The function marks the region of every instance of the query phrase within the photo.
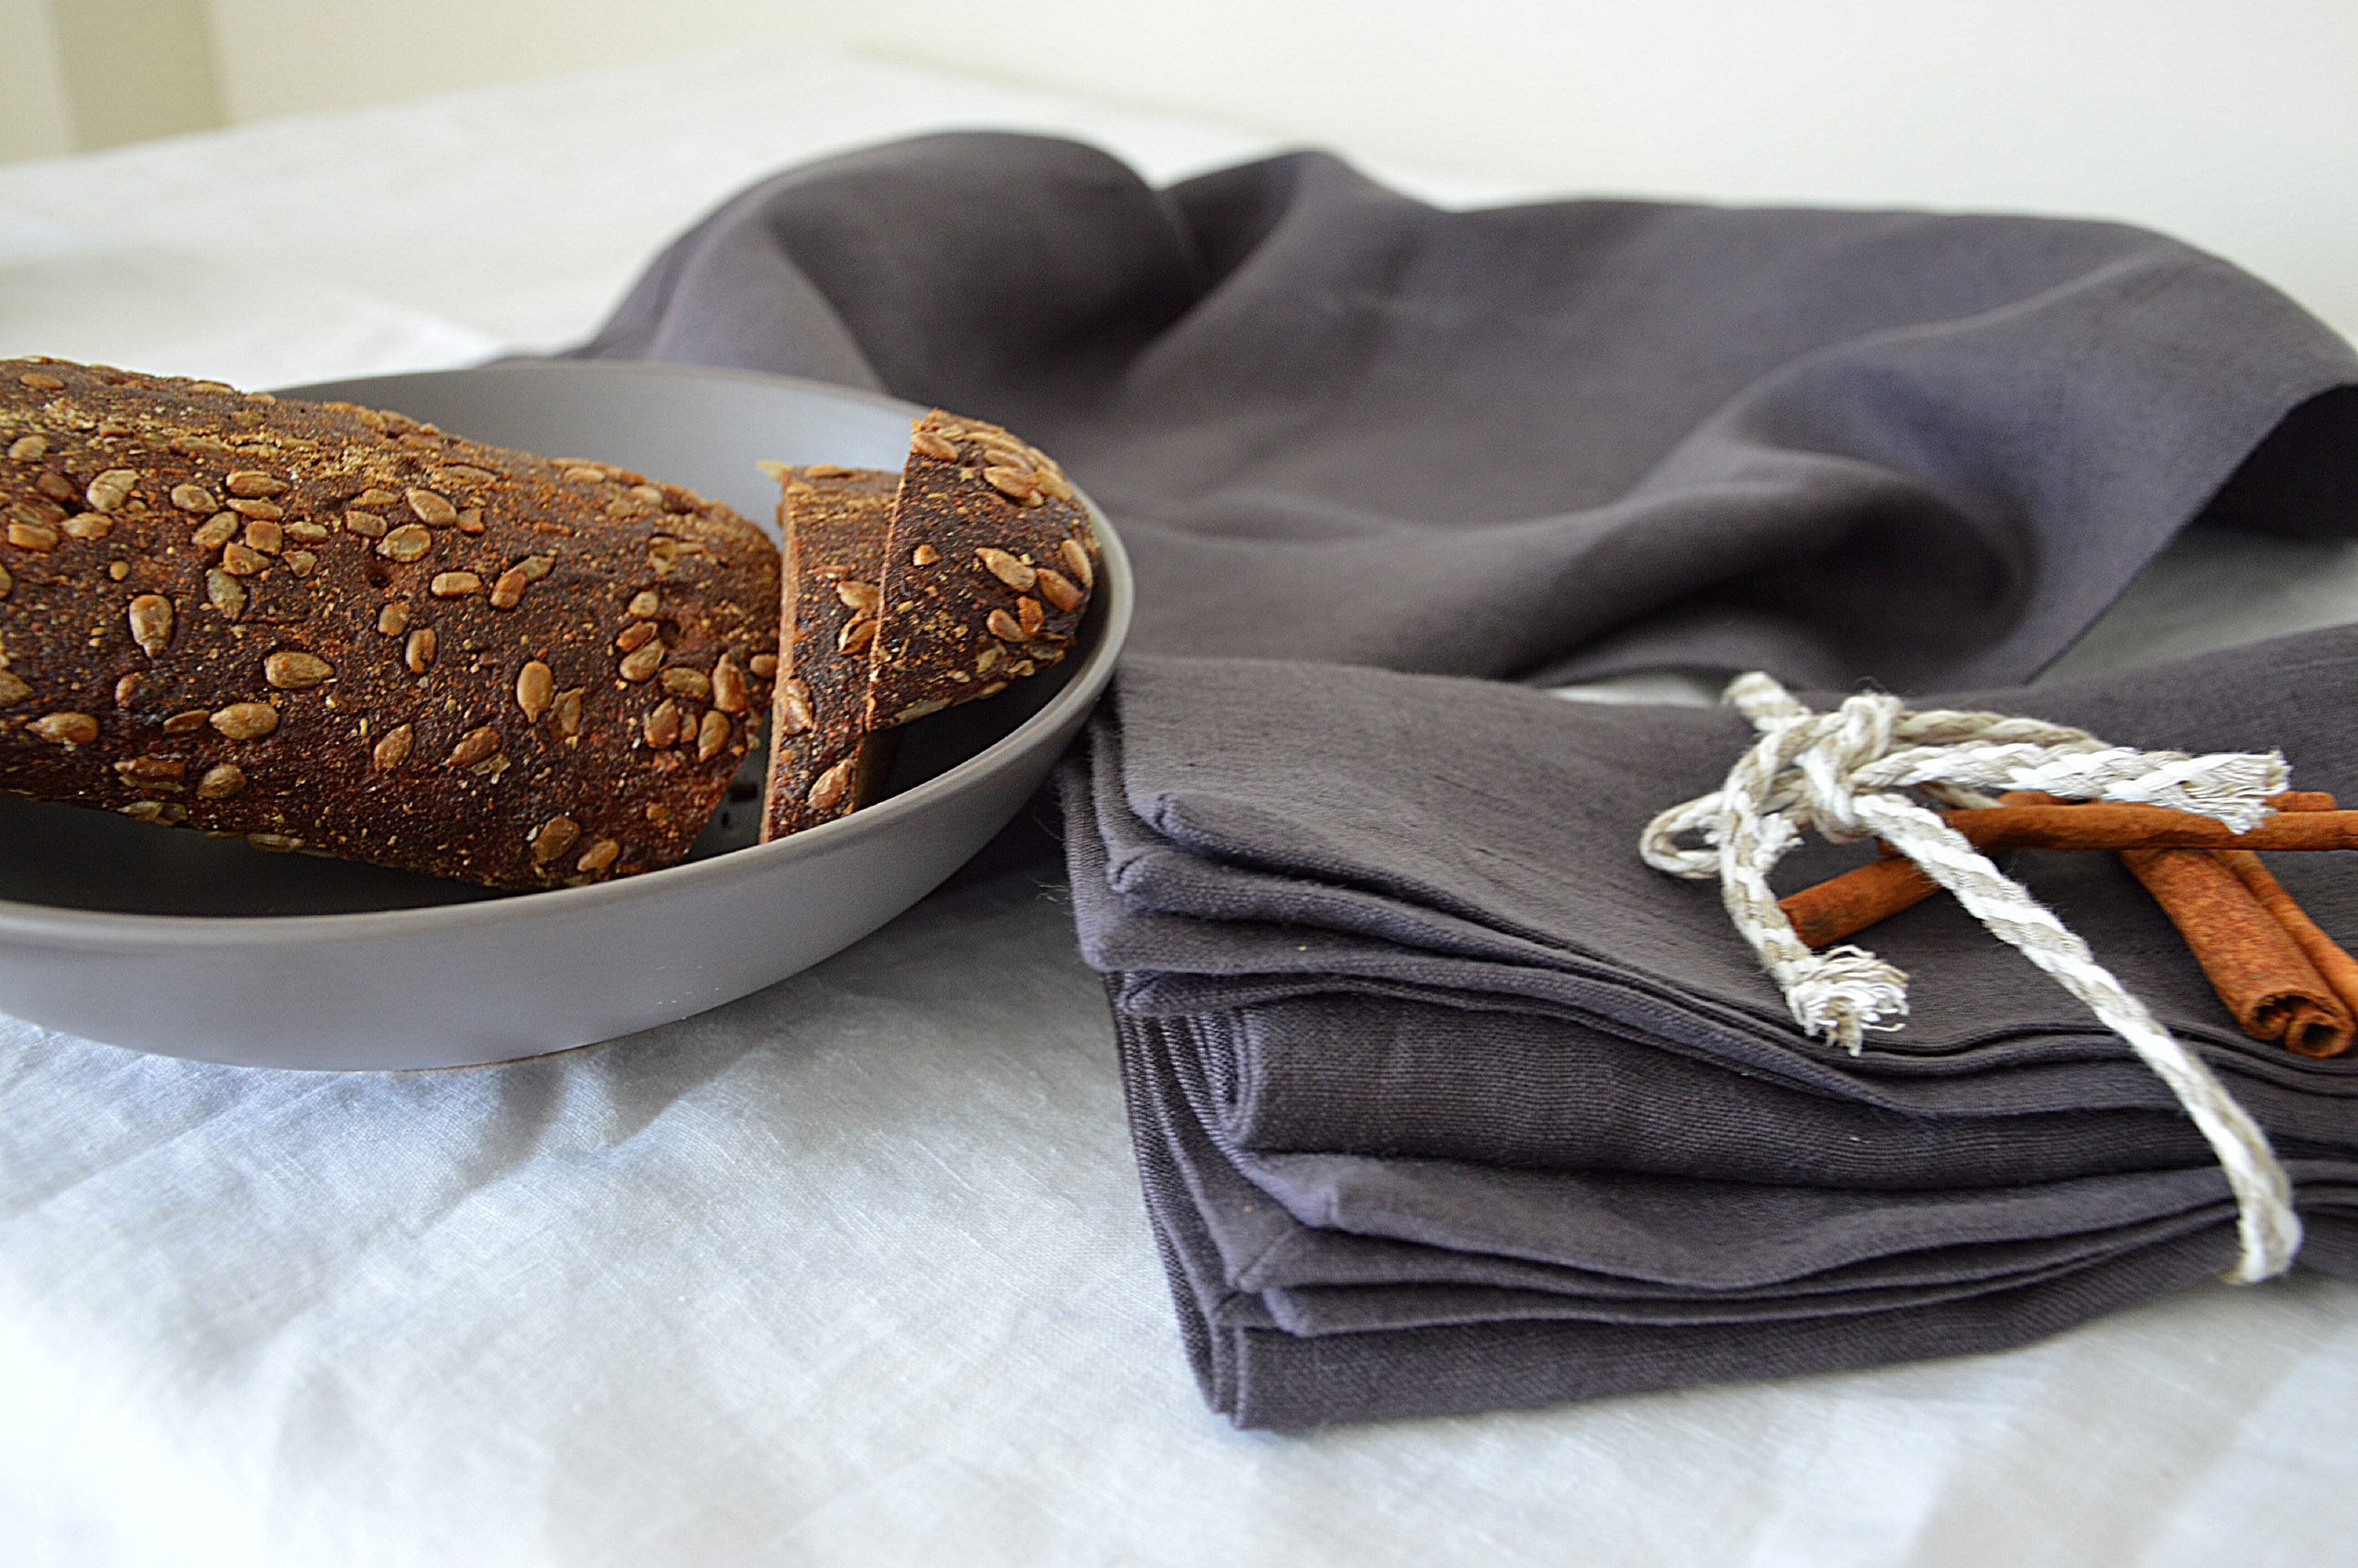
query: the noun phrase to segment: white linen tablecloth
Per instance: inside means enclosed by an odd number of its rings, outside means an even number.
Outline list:
[[[14,1563],[2303,1563],[2346,1560],[2358,1532],[2358,1288],[2304,1276],[2246,1291],[2212,1285],[2006,1355],[1525,1412],[1281,1437],[1235,1434],[1204,1410],[1189,1379],[1137,1196],[1102,993],[1075,955],[1061,888],[1019,873],[938,895],[837,959],[733,1006],[634,1038],[508,1067],[330,1078],[142,1057],[0,1019],[0,1560]],[[738,52],[0,169],[0,352],[43,351],[253,384],[452,364],[583,335],[660,242],[731,189],[777,165],[918,129],[995,124],[1087,135],[1163,178],[1266,149],[1257,134],[810,50]],[[2206,538],[2182,545],[2073,659],[2115,664],[2358,613],[2358,567],[2348,549]],[[1381,172],[1451,200],[1505,192]]]

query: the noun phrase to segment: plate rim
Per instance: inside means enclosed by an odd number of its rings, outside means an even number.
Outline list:
[[[1039,733],[1093,706],[1118,664],[1134,617],[1134,583],[1128,552],[1100,506],[1076,484],[1112,570],[1101,572],[1107,618],[1097,643],[1056,696],[997,741],[904,793],[780,839],[598,884],[540,890],[492,900],[315,914],[271,915],[163,914],[88,910],[0,898],[0,939],[41,941],[70,936],[83,943],[191,946],[300,935],[325,941],[375,939],[392,929],[405,935],[453,933],[516,917],[517,910],[559,914],[643,894],[654,885],[672,890],[745,874],[777,862],[825,853],[881,831],[993,767],[994,761]],[[302,396],[306,388],[367,380],[421,379],[496,370],[533,373],[626,371],[795,387],[920,418],[926,407],[877,391],[743,369],[635,361],[497,361],[451,369],[334,378],[277,389],[282,395]]]

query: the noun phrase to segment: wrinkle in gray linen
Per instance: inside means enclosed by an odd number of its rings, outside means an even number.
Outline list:
[[[1818,1303],[1887,1305],[1897,1292],[1951,1290],[1995,1280],[2022,1278],[2114,1249],[2218,1223],[2222,1208],[2209,1204],[2108,1227],[2092,1249],[2087,1232],[1988,1242],[1961,1242],[1876,1257],[1825,1269],[1799,1279],[1716,1287],[1704,1294],[1686,1281],[1657,1281],[1500,1255],[1474,1253],[1296,1226],[1228,1277],[1238,1291],[1264,1296],[1282,1291],[1341,1312],[1347,1297],[1360,1286],[1497,1288],[1563,1299],[1574,1314],[1622,1303],[1671,1303],[1693,1315],[1756,1303],[1774,1306],[1778,1315],[1809,1315]],[[1464,1294],[1467,1303],[1478,1302],[1478,1288]]]
[[[1603,200],[1445,212],[1380,187],[1329,156],[1301,152],[1155,189],[1105,153],[1055,138],[969,133],[894,143],[785,171],[736,196],[671,245],[579,355],[733,365],[868,386],[1004,423],[1058,456],[1120,525],[1141,579],[1135,647],[1159,653],[1299,658],[1481,676],[1561,680],[1655,666],[1766,667],[1790,679],[1838,686],[1870,676],[1902,690],[2026,678],[2056,655],[2233,477],[2222,519],[2289,532],[2348,535],[2353,520],[2341,482],[2358,428],[2358,355],[2266,285],[2203,253],[2127,225],[1985,215],[1753,209]]]
[[[1725,714],[1573,705],[1494,684],[1289,664],[1136,659],[1063,781],[1076,914],[1092,962],[1120,957],[1112,989],[1147,1197],[1207,1398],[1242,1424],[1286,1426],[1480,1408],[2011,1346],[2214,1272],[2233,1248],[2235,1211],[2207,1147],[2124,1043],[2088,1027],[2076,1001],[1969,921],[1894,920],[1865,938],[1915,976],[1921,1015],[1855,1057],[1799,1035],[1720,909],[1715,889],[1630,869],[1642,821],[1743,743]],[[2278,1143],[2311,1236],[2305,1264],[2348,1274],[2358,1205],[2358,1062],[2306,1060],[2242,1037],[2143,891],[2071,873],[2110,857],[2035,856],[2019,867],[2123,979],[2210,1060]],[[2040,715],[2148,748],[2246,749],[2266,730],[2305,786],[2348,791],[2358,760],[2346,716],[2358,691],[2358,628],[2342,628],[2095,680],[1964,696],[1953,702]],[[2358,892],[2302,856],[2273,856],[2330,931],[2358,937]],[[1470,790],[1434,758],[1483,758],[1490,783]],[[1160,963],[1171,984],[1140,994],[1125,985]],[[1290,949],[1311,964],[1262,973]]]

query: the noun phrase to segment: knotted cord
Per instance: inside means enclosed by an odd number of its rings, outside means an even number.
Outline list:
[[[1779,986],[1802,1031],[1860,1054],[1866,1033],[1897,1031],[1908,1011],[1906,973],[1852,944],[1813,952],[1798,936],[1769,886],[1769,872],[1811,827],[1836,843],[1877,838],[1920,867],[1980,921],[2077,997],[2168,1085],[2213,1150],[2238,1204],[2242,1256],[2228,1280],[2248,1283],[2284,1271],[2301,1243],[2288,1181],[2260,1129],[2201,1060],[2173,1037],[2054,914],[1945,822],[1932,806],[1986,806],[1996,791],[2040,791],[2071,798],[2139,803],[2201,814],[2246,832],[2269,816],[2267,796],[2286,788],[2288,772],[2281,754],[2148,752],[2109,745],[2081,730],[1989,712],[1907,709],[1888,693],[1858,693],[1828,713],[1807,708],[1770,676],[1755,671],[1733,681],[1723,697],[1752,722],[1760,738],[1730,771],[1720,789],[1660,813],[1640,835],[1640,854],[1656,869],[1693,880],[1718,879],[1729,915]]]

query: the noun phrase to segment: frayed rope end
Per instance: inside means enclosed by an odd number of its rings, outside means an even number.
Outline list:
[[[1909,1012],[1906,973],[1861,947],[1846,945],[1825,950],[1795,966],[1779,980],[1794,1017],[1808,1034],[1834,1042],[1854,1055],[1862,1054],[1864,1033],[1898,1031]]]

